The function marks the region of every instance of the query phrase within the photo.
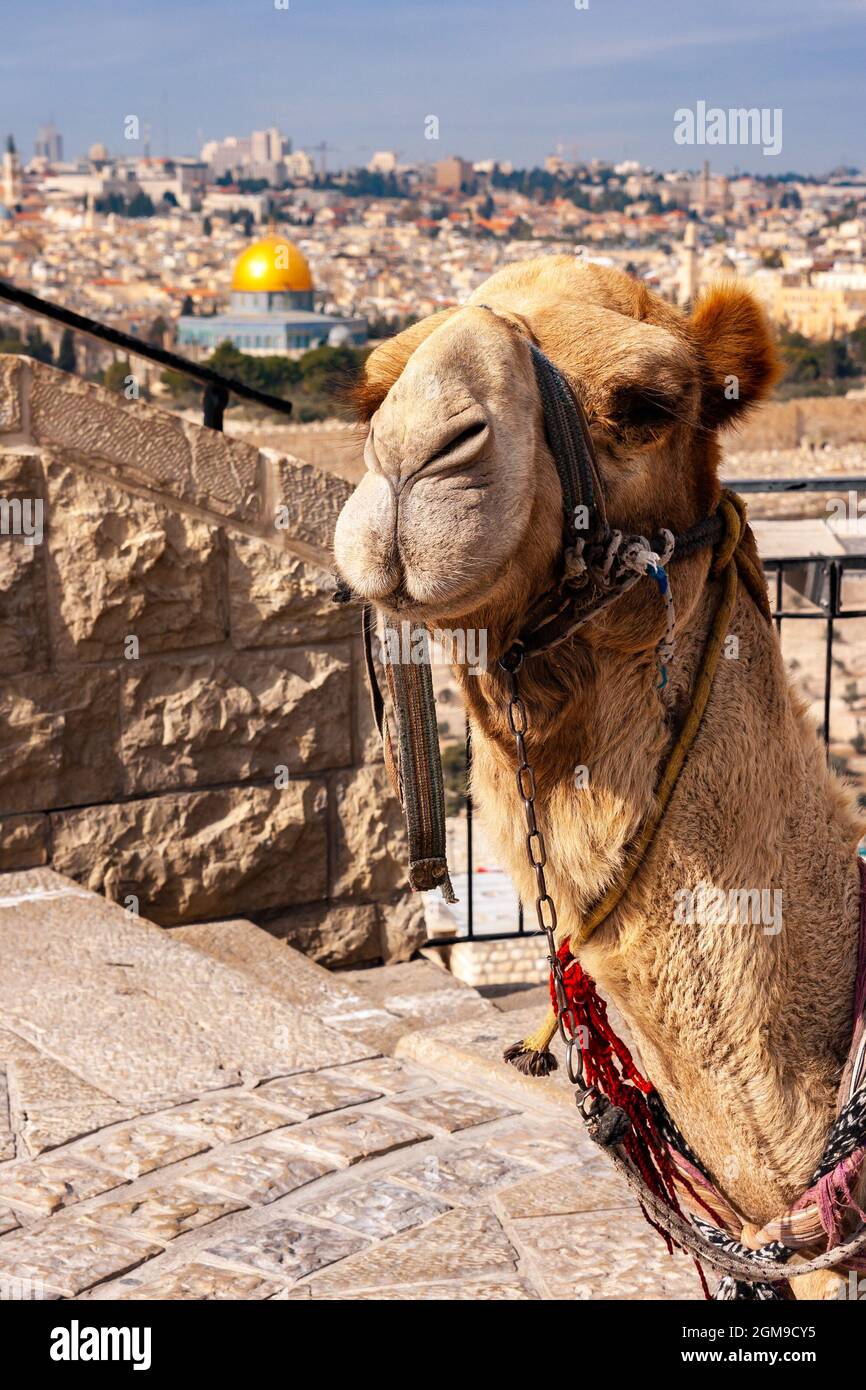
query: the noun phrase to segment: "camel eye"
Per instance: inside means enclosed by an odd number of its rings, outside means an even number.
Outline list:
[[[655,430],[672,425],[677,417],[677,400],[659,390],[640,386],[626,386],[618,389],[613,396],[610,409],[611,416],[621,427],[640,430]]]

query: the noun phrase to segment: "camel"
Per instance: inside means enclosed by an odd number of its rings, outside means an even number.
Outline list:
[[[528,343],[533,340],[567,377],[587,414],[611,525],[646,536],[685,529],[713,511],[720,496],[718,435],[768,394],[779,372],[771,332],[754,298],[733,279],[710,288],[688,317],[627,275],[565,256],[546,256],[500,269],[460,307],[433,314],[371,352],[357,399],[366,434],[366,474],[342,510],[334,539],[337,568],[352,590],[396,621],[487,631],[488,667],[481,675],[454,668],[473,731],[473,803],[525,903],[536,898],[496,657],[507,649],[534,599],[550,585],[561,543],[561,486],[547,445]],[[858,842],[864,829],[852,793],[829,768],[802,700],[789,685],[776,634],[741,585],[731,623],[733,655],[720,661],[701,728],[655,840],[620,906],[578,954],[581,963],[626,1019],[644,1066],[681,1132],[746,1222],[758,1228],[801,1195],[822,1152],[851,1035],[859,926]],[[547,875],[563,940],[611,884],[653,804],[655,784],[703,648],[717,587],[705,549],[670,569],[677,621],[677,649],[666,686],[660,690],[654,650],[664,627],[663,607],[652,584],[640,582],[565,645],[524,665],[520,685],[532,722],[527,742],[547,848]],[[689,924],[676,920],[675,893],[700,885],[781,893],[782,926]],[[822,1273],[794,1281],[798,1296],[832,1297],[840,1276]]]

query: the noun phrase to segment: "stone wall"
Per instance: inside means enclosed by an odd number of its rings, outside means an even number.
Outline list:
[[[295,459],[251,446],[21,357],[0,357],[0,507],[0,621],[0,869],[19,869],[46,864],[163,925],[245,915],[328,965],[405,957],[424,938],[421,902],[404,891],[401,814],[389,792],[368,710],[355,613],[333,605],[328,564],[333,525],[350,485]],[[20,503],[42,504],[42,543],[14,533]]]

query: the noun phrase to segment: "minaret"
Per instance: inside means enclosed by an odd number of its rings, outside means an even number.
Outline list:
[[[679,303],[683,306],[693,305],[697,294],[699,282],[699,269],[697,239],[697,223],[691,220],[686,225],[682,246],[681,263],[679,281]]]
[[[21,190],[21,169],[13,138],[10,134],[7,139],[6,149],[3,158],[3,201],[10,209],[16,206],[20,200]]]

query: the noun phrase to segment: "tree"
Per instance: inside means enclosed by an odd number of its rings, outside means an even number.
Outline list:
[[[132,374],[129,359],[116,360],[109,365],[102,374],[102,384],[111,390],[123,392],[126,385],[126,379]]]
[[[169,327],[165,319],[161,316],[157,316],[151,323],[148,328],[146,336],[146,340],[151,344],[160,347],[164,346],[166,336],[169,330]]]
[[[226,376],[232,377],[248,385],[271,394],[282,395],[289,386],[301,380],[301,368],[296,360],[280,355],[253,356],[243,352],[227,341],[220,344],[207,360],[206,365]]]
[[[59,369],[71,373],[76,371],[77,364],[73,333],[68,327],[63,330],[57,354],[56,364]]]
[[[207,237],[212,236],[212,223],[210,217],[205,216],[202,225],[202,234]]]
[[[356,377],[363,361],[364,353],[358,350],[343,346],[339,347],[324,346],[305,353],[299,361],[300,374],[305,387],[311,390],[320,390],[329,391],[341,388]]]
[[[191,296],[187,293],[182,302],[180,312],[181,316],[193,316],[195,312],[194,302]]]
[[[130,218],[142,218],[154,216],[154,204],[149,196],[141,190],[126,204],[125,215]]]
[[[24,349],[25,353],[36,360],[44,363],[51,364],[53,360],[53,351],[50,344],[43,337],[40,330],[37,328],[29,332]]]

